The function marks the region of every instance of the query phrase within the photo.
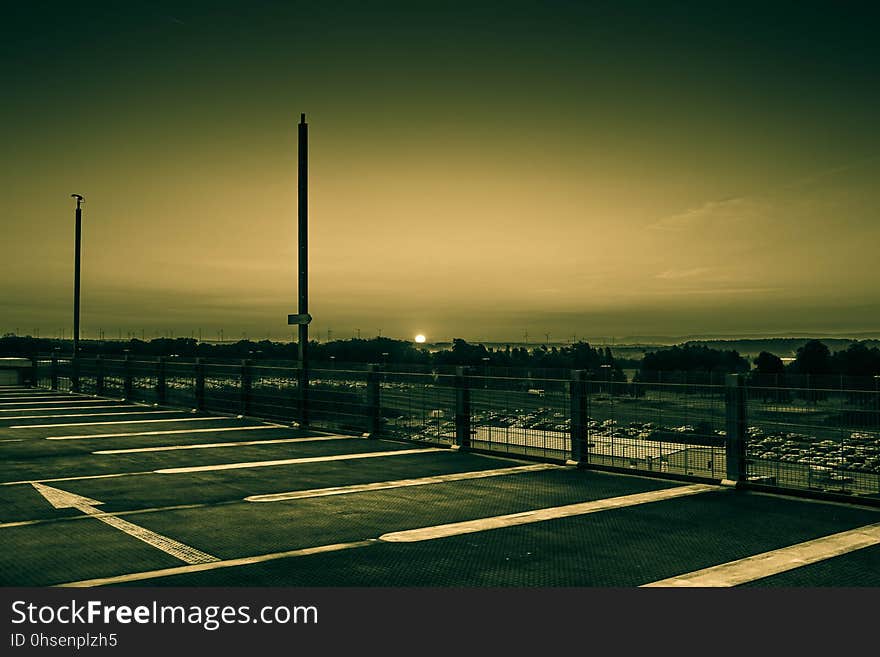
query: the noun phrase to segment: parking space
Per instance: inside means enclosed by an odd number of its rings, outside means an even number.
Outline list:
[[[717,486],[607,473],[402,442],[306,430],[234,415],[208,414],[72,395],[6,388],[0,396],[0,585],[73,585],[546,586],[596,586],[683,585],[689,575],[832,537],[811,552],[813,560],[797,569],[779,567],[788,552],[750,568],[743,584],[852,580],[876,559],[872,526],[880,521],[880,513],[870,508],[740,492]],[[861,577],[861,584],[878,585],[871,577]],[[38,402],[24,407],[23,397]]]

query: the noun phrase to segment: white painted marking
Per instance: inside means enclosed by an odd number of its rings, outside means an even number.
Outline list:
[[[503,476],[554,469],[560,469],[564,467],[552,464],[536,464],[530,465],[469,472],[455,473],[411,479],[395,480],[362,484],[287,492],[283,493],[255,495],[244,498],[247,502],[275,502],[335,495],[366,492],[406,487],[436,484],[451,482]]]
[[[57,509],[68,508],[80,509],[80,507],[87,506],[89,507],[103,504],[103,502],[38,483],[34,483],[33,486],[51,505]]]
[[[698,494],[720,489],[715,485],[695,484],[599,500],[556,507],[538,509],[524,512],[435,526],[389,533],[381,536],[380,540],[388,542],[412,542],[430,540],[557,519],[587,514]]]
[[[13,416],[6,418],[0,418],[0,420],[42,419],[81,417],[100,417],[130,415],[140,415],[163,414],[181,413],[181,411],[169,410],[146,410],[142,411],[135,411],[96,413],[66,414],[36,415]],[[74,423],[71,425],[80,425],[80,423]],[[37,425],[25,425],[28,426],[39,426]],[[12,429],[17,427],[8,427]]]
[[[25,402],[25,401],[4,402],[0,402],[0,406],[7,406],[11,404],[29,405],[40,404],[58,404],[81,403],[101,403],[109,400],[103,399],[92,399],[86,398],[84,399],[75,398],[71,399],[52,401],[45,400]]]
[[[186,445],[179,445],[152,447],[121,449],[103,450],[93,451],[92,454],[105,455],[152,452],[231,447],[238,447],[260,445],[323,441],[349,439],[355,439],[351,436],[337,435],[331,436],[306,437],[285,439],[259,440],[255,441],[227,442]]]
[[[67,583],[56,585],[60,587],[92,587],[124,583],[217,569],[249,565],[273,560],[311,555],[362,547],[374,544],[376,539],[370,539],[359,541],[327,545],[259,555],[254,556],[179,567],[148,571]]]
[[[347,454],[316,457],[305,457],[279,460],[259,461],[188,467],[161,469],[153,471],[158,474],[176,474],[250,468],[275,466],[295,464],[325,462],[394,456],[421,453],[428,453],[442,451],[447,451],[439,448],[418,448],[400,450]]]
[[[426,452],[447,451],[437,448],[423,448],[411,450],[400,450],[385,452],[324,457],[293,459],[282,462],[262,462],[233,464],[195,468],[187,468],[145,471],[140,471],[63,477],[0,482],[0,486],[29,485],[36,483],[48,483],[132,476],[160,474],[168,474],[185,471],[228,469],[242,468],[291,463],[314,462],[349,459],[366,458],[373,456],[390,456],[420,452]]]
[[[222,416],[211,416],[207,417],[192,417],[153,419],[135,420],[120,420],[78,423],[79,422],[69,423],[41,424],[15,425],[7,427],[11,429],[44,428],[51,428],[75,426],[79,427],[86,426],[153,423],[176,422],[210,421],[225,420],[229,420],[230,418]]]
[[[176,430],[104,434],[98,434],[55,436],[47,437],[46,440],[71,440],[101,438],[162,435],[183,434],[187,434],[203,432],[215,432],[238,431],[273,429],[280,428],[276,425],[262,425],[258,426],[205,428]]]
[[[133,472],[114,473],[95,475],[87,475],[31,480],[25,480],[4,482],[0,483],[0,486],[7,486],[40,483],[49,483],[71,481],[108,478],[113,478],[136,475],[149,475],[156,474],[152,471],[137,471]]]
[[[25,440],[23,439],[0,439],[0,443],[15,442],[20,442]]]
[[[24,399],[39,399],[37,400],[56,398],[77,398],[72,395],[60,395],[45,393],[26,393],[22,392],[20,393],[6,394],[0,395],[0,400],[8,400],[6,399],[17,401]]]
[[[170,538],[156,533],[122,519],[111,513],[103,513],[93,507],[103,504],[103,502],[84,497],[65,491],[34,482],[33,487],[43,495],[54,508],[74,508],[104,523],[183,561],[188,564],[199,564],[220,561],[217,557],[208,554]]]
[[[643,585],[643,587],[730,587],[739,585],[862,549],[880,544],[880,522],[855,529],[819,538],[685,574]]]
[[[0,413],[5,412],[15,412],[28,411],[32,412],[39,411],[48,411],[87,410],[109,408],[119,409],[124,408],[138,408],[138,406],[133,404],[127,404],[120,402],[115,404],[105,405],[79,406],[40,408],[0,408]],[[9,419],[14,419],[18,416],[10,416]]]
[[[87,519],[95,517],[100,514],[95,514],[95,516],[90,515],[70,516],[50,519],[44,518],[0,523],[0,529],[53,523]],[[120,516],[125,516],[137,514],[161,512],[165,511],[195,509],[210,506],[206,503],[188,504],[146,508],[115,512],[111,515]],[[220,502],[213,505],[236,503],[234,502]]]

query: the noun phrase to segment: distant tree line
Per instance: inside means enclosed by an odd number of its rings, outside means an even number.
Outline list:
[[[453,340],[451,348],[431,352],[408,341],[379,337],[368,339],[357,338],[318,343],[310,342],[310,358],[317,362],[332,363],[374,363],[382,365],[401,364],[434,367],[470,366],[499,368],[582,369],[606,372],[609,380],[625,380],[624,375],[609,348],[597,348],[583,341],[561,347],[540,345],[530,349],[519,347],[488,348],[481,344],[472,344],[462,339]],[[160,356],[199,357],[224,359],[297,360],[299,347],[294,343],[282,343],[265,340],[257,342],[245,340],[227,343],[213,343],[199,342],[191,338],[159,338],[147,341],[133,339],[126,341],[80,341],[81,353],[85,355],[132,356],[156,357]],[[50,354],[54,351],[61,355],[70,355],[71,341],[14,336],[0,337],[0,355],[32,357]]]
[[[780,357],[765,351],[761,352],[755,360],[755,373],[762,375],[783,375],[788,374],[822,376],[837,375],[856,377],[875,376],[880,375],[880,350],[876,347],[868,347],[865,342],[854,342],[845,349],[832,353],[826,345],[818,340],[810,340],[797,350],[795,359],[786,366]]]
[[[633,381],[650,383],[665,380],[660,373],[717,374],[750,372],[754,376],[779,378],[788,375],[870,377],[880,375],[880,349],[857,340],[844,349],[833,353],[820,340],[810,340],[797,350],[795,359],[787,365],[776,355],[763,350],[754,360],[754,367],[735,350],[714,349],[698,343],[687,343],[646,353],[641,361],[616,359],[608,347],[595,347],[583,341],[563,346],[510,346],[491,348],[456,338],[450,348],[432,351],[408,341],[379,337],[368,339],[352,339],[310,343],[310,355],[316,362],[398,364],[431,367],[456,366],[461,365],[496,368],[583,369],[602,373],[613,381],[626,380],[621,367],[639,368]],[[191,338],[160,338],[144,341],[135,338],[127,341],[81,341],[81,353],[88,355],[177,356],[185,358],[201,357],[222,359],[297,360],[299,347],[294,343],[243,340],[225,343],[200,342]],[[30,357],[49,354],[69,355],[73,342],[47,338],[7,335],[0,339],[0,355]]]
[[[634,382],[648,383],[667,382],[702,382],[711,383],[718,382],[724,374],[749,372],[750,363],[735,350],[718,350],[700,344],[686,343],[668,348],[646,353],[634,378]],[[670,374],[680,375],[670,378]]]

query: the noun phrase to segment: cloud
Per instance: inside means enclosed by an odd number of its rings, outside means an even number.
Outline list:
[[[841,165],[817,171],[805,177],[800,178],[788,184],[783,186],[783,189],[796,189],[813,185],[818,182],[837,177],[841,174],[848,173],[864,168],[871,167],[880,161],[880,156],[872,156]]]
[[[709,273],[712,269],[705,267],[693,267],[695,268],[683,269],[672,269],[664,271],[655,275],[655,278],[665,280],[674,280],[686,278],[691,278]]]
[[[761,204],[754,199],[740,196],[709,201],[680,213],[662,218],[648,227],[656,230],[671,231],[681,231],[698,228],[711,227],[721,224],[738,223],[756,216],[761,212]]]

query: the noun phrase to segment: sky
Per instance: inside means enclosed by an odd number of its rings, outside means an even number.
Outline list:
[[[286,314],[296,312],[296,124],[304,111],[310,126],[310,306],[313,338],[387,337],[509,341],[661,335],[862,334],[880,328],[880,222],[879,43],[871,6],[852,3],[746,3],[510,1],[506,2],[129,2],[25,3],[4,10],[0,64],[4,92],[0,112],[0,196],[4,208],[0,252],[0,332],[72,334],[73,193],[83,194],[82,327],[86,338],[166,335],[290,340]]]

